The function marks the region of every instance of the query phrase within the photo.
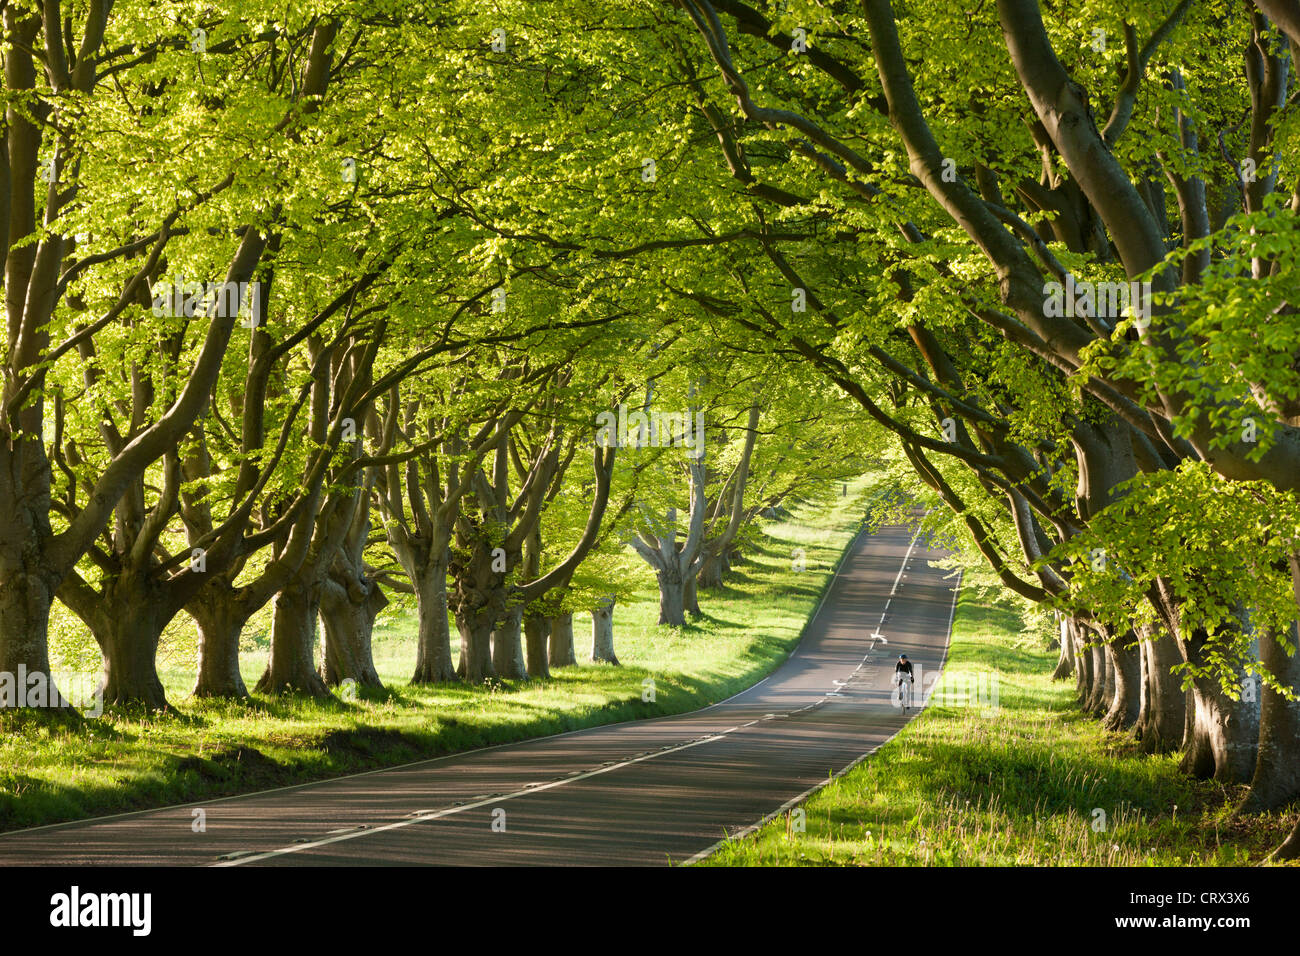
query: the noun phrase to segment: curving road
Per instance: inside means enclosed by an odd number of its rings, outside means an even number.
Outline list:
[[[908,718],[890,703],[890,679],[897,654],[906,653],[921,669],[916,694],[939,671],[946,651],[957,589],[926,561],[937,556],[905,526],[893,526],[857,538],[794,654],[768,678],[737,696],[694,713],[596,728],[284,789],[0,835],[0,864],[246,866],[623,864],[642,865],[690,862],[707,854],[725,836],[746,832],[863,758],[899,731]],[[205,814],[206,831],[194,832],[197,808]]]

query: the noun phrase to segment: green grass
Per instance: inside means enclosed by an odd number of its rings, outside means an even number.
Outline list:
[[[700,865],[1107,866],[1237,865],[1258,863],[1285,838],[1295,820],[1286,812],[1230,822],[1230,811],[1244,790],[1188,779],[1177,770],[1177,758],[1142,756],[1127,736],[1106,733],[1075,706],[1073,681],[1051,682],[1057,652],[1044,650],[1044,637],[1029,630],[1016,609],[982,590],[962,590],[945,675],[951,680],[948,700],[940,698],[874,755],[803,802],[805,832],[798,832],[798,812],[784,814],[747,838],[727,844]],[[969,675],[985,675],[985,694],[971,694],[959,705]]]
[[[575,637],[580,665],[555,670],[550,681],[499,682],[489,687],[409,687],[414,665],[415,617],[409,608],[396,608],[378,622],[374,639],[374,660],[389,693],[353,701],[322,703],[299,698],[258,698],[249,704],[188,699],[195,672],[174,646],[161,655],[160,675],[176,711],[157,715],[109,713],[98,719],[69,718],[33,712],[0,712],[0,831],[287,785],[585,727],[688,711],[731,696],[762,678],[788,656],[859,523],[872,487],[866,479],[851,484],[848,496],[795,510],[788,521],[767,523],[723,591],[700,594],[704,618],[679,631],[657,625],[657,597],[648,568],[640,573],[638,592],[615,608],[615,647],[622,666],[589,663],[589,616],[575,617]],[[259,635],[240,663],[251,688],[266,661],[265,635]],[[806,550],[806,571],[795,572],[791,558],[794,548]],[[642,682],[649,677],[655,682],[655,702],[642,702]]]

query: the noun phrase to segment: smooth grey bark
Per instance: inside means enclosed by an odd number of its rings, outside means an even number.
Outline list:
[[[1289,700],[1270,687],[1264,685],[1260,691],[1260,720],[1257,757],[1250,790],[1238,808],[1238,812],[1257,812],[1274,809],[1300,797],[1300,706],[1300,653],[1297,649],[1297,625],[1293,622],[1286,637],[1292,649],[1289,653],[1275,635],[1265,634],[1260,637],[1260,659],[1267,671],[1282,685],[1298,695],[1298,700]],[[1297,603],[1300,604],[1300,556],[1291,554],[1289,562]]]
[[[1072,631],[1067,618],[1060,615],[1058,645],[1059,655],[1057,665],[1052,674],[1052,680],[1062,680],[1073,675],[1075,667],[1075,654]]]
[[[46,561],[38,544],[52,536],[49,519],[49,467],[41,440],[7,440],[0,435],[0,671],[12,674],[43,674],[50,680],[49,695],[59,702],[62,696],[53,692],[47,639],[50,613],[60,576]],[[15,700],[0,699],[0,708],[27,706],[26,692],[17,694]]]
[[[340,575],[337,571],[322,581],[320,614],[323,625],[323,640],[321,676],[327,686],[337,686],[349,678],[362,687],[381,689],[382,685],[373,661],[372,642],[374,623],[378,614],[389,602],[378,582],[371,578]]]
[[[684,611],[692,617],[697,619],[703,616],[698,601],[698,575],[689,575],[683,580],[682,595],[682,600]]]
[[[1134,635],[1130,632],[1114,639],[1106,645],[1109,670],[1113,677],[1113,691],[1109,708],[1103,720],[1103,727],[1111,731],[1121,731],[1134,726],[1139,718],[1142,692],[1141,645],[1134,643]]]
[[[549,624],[548,650],[549,664],[553,667],[571,666],[577,664],[575,651],[572,612],[550,617]]]
[[[425,564],[415,571],[412,581],[416,595],[418,620],[417,661],[411,684],[440,683],[454,681],[457,675],[451,652],[446,576],[447,570],[445,559]]]
[[[529,677],[523,651],[522,633],[523,609],[520,605],[508,609],[502,619],[492,631],[492,654],[493,666],[497,676],[504,679],[517,680],[525,680]]]
[[[550,618],[533,615],[524,615],[524,629],[527,673],[531,679],[546,679],[550,678],[549,657]]]
[[[1090,628],[1085,632],[1089,645],[1087,652],[1091,660],[1090,673],[1091,679],[1090,694],[1083,704],[1083,708],[1086,713],[1101,718],[1107,713],[1113,693],[1113,676],[1101,638],[1095,631]]]
[[[1135,732],[1144,753],[1153,754],[1171,753],[1181,749],[1186,730],[1186,709],[1187,695],[1172,669],[1181,661],[1175,639],[1161,627],[1147,633],[1141,645],[1141,707]]]
[[[156,655],[162,632],[178,610],[166,588],[157,582],[151,571],[139,572],[125,567],[116,574],[105,577],[98,590],[90,586],[74,570],[65,578],[59,590],[59,597],[89,628],[101,651],[103,667],[99,692],[105,705],[139,705],[151,710],[166,710],[169,705],[156,669]]]
[[[1094,667],[1094,658],[1091,651],[1086,645],[1090,633],[1076,618],[1069,621],[1072,643],[1075,650],[1076,695],[1081,708],[1086,711],[1086,703],[1092,697],[1095,678]]]
[[[94,633],[103,653],[103,677],[100,690],[105,705],[139,704],[151,709],[162,710],[168,707],[165,692],[156,670],[156,655],[162,632],[173,615],[150,601],[122,601],[113,603],[113,614],[106,614]]]
[[[548,657],[549,621],[542,608],[543,601],[524,609],[523,628],[525,647],[525,665],[528,676],[533,679],[549,679],[550,675]],[[525,580],[537,579],[540,571],[542,546],[540,522],[525,539],[521,572]]]
[[[448,573],[450,561],[449,546],[465,485],[462,470],[453,463],[442,469],[431,455],[422,461],[413,459],[406,466],[407,500],[402,496],[403,479],[396,464],[378,474],[386,534],[393,552],[410,582],[416,598],[418,619],[417,660],[411,684],[452,682],[458,677],[452,655],[449,618]],[[395,428],[397,400],[394,396],[389,428]]]
[[[710,523],[717,521],[725,506],[728,523],[718,536],[704,540],[699,570],[686,598],[686,609],[696,615],[700,614],[695,593],[696,587],[720,589],[724,583],[724,576],[730,567],[729,555],[734,541],[744,523],[752,517],[757,509],[746,509],[744,502],[757,435],[761,412],[758,402],[751,404],[747,419],[745,439],[737,466],[718,498],[717,506]]]
[[[465,616],[457,612],[457,626],[461,637],[459,660],[457,670],[458,676],[468,682],[477,684],[496,676],[492,655],[492,628],[485,615]]]
[[[701,561],[706,500],[705,495],[705,462],[703,454],[697,459],[689,459],[688,465],[690,499],[687,536],[679,547],[677,542],[678,522],[676,509],[669,509],[662,524],[640,532],[631,541],[633,548],[655,571],[660,594],[659,624],[674,627],[685,626],[688,607],[687,582],[693,583]],[[698,606],[692,593],[691,600],[698,615]]]
[[[698,587],[708,589],[719,589],[723,587],[725,582],[725,575],[731,571],[730,553],[710,548],[705,553],[697,579]]]
[[[591,656],[593,663],[601,662],[619,666],[614,647],[614,631],[613,620],[616,598],[611,594],[592,610],[592,643]]]
[[[314,659],[322,584],[319,580],[304,580],[299,577],[288,584],[274,597],[270,656],[265,670],[254,689],[261,693],[298,693],[323,698],[332,696],[315,666]]]
[[[660,596],[658,624],[676,627],[684,626],[686,622],[685,593],[685,582],[680,573],[680,567],[674,560],[656,570],[656,579]]]
[[[1192,710],[1189,716],[1190,733],[1185,742],[1185,754],[1180,766],[1184,771],[1199,778],[1212,778],[1222,783],[1248,783],[1253,775],[1259,740],[1259,701],[1234,700],[1227,695],[1215,677],[1193,677],[1191,690]],[[1201,651],[1205,642],[1203,635],[1195,635],[1190,641],[1178,640],[1185,660],[1203,663]],[[1245,679],[1245,672],[1239,671],[1236,676],[1238,687]]]
[[[232,584],[244,566],[241,559],[223,572],[211,575],[184,607],[198,625],[198,645],[199,665],[193,696],[245,699],[249,696],[239,668],[239,644],[244,625],[298,573],[306,556],[314,525],[314,513],[321,496],[321,485],[318,477],[308,477],[307,482],[310,487],[303,500],[305,506],[272,559],[256,577],[238,586]]]
[[[242,631],[249,617],[240,603],[224,599],[234,595],[201,591],[186,607],[198,627],[198,659],[196,683],[192,692],[195,697],[220,697],[236,699],[247,699],[249,695],[240,670],[239,650]]]

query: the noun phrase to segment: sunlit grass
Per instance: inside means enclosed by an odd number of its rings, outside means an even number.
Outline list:
[[[413,687],[415,616],[410,608],[396,608],[378,621],[373,656],[388,693],[347,702],[319,702],[295,697],[257,698],[249,704],[189,698],[195,669],[170,654],[159,671],[175,711],[157,715],[112,713],[85,720],[18,712],[0,713],[0,829],[11,829],[278,786],[594,725],[687,711],[730,696],[760,680],[789,654],[840,556],[860,523],[868,481],[851,483],[848,496],[795,510],[789,521],[768,522],[723,591],[700,594],[704,618],[678,631],[657,625],[657,597],[648,568],[641,576],[637,595],[617,606],[615,644],[622,667],[590,663],[590,618],[583,614],[574,619],[579,665],[556,669],[548,681],[498,682],[489,687]],[[265,636],[241,659],[241,670],[250,689],[266,664]],[[790,556],[796,547],[806,551],[806,571],[795,572]],[[655,680],[655,702],[642,702],[642,681]]]
[[[703,865],[1092,866],[1242,865],[1259,862],[1285,838],[1295,820],[1284,812],[1229,823],[1228,815],[1240,792],[1185,777],[1177,770],[1177,757],[1143,757],[1126,736],[1107,733],[1077,710],[1072,682],[1051,682],[1056,653],[1045,650],[1042,636],[1028,632],[1015,609],[985,593],[965,589],[960,597],[946,672],[980,672],[997,678],[997,706],[931,706],[872,757],[802,803],[806,832],[798,832],[798,813],[786,814],[749,837],[726,845]]]

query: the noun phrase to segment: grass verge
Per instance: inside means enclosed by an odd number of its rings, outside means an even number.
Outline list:
[[[1016,608],[991,591],[964,588],[959,600],[945,675],[927,709],[868,760],[747,838],[727,844],[699,865],[728,866],[816,865],[945,866],[1131,866],[1242,865],[1258,863],[1286,837],[1295,821],[1285,812],[1232,821],[1230,811],[1245,790],[1191,779],[1178,772],[1176,756],[1144,757],[1126,735],[1110,734],[1076,708],[1073,682],[1051,682],[1057,652],[1045,650],[1043,636],[1029,631]],[[802,808],[804,832],[797,831]]]
[[[616,648],[622,666],[587,663],[553,670],[551,680],[413,688],[407,683],[414,666],[415,614],[402,608],[380,620],[373,640],[376,666],[389,691],[355,701],[320,702],[292,697],[256,698],[250,703],[185,699],[194,679],[193,667],[173,663],[159,671],[176,711],[153,715],[109,712],[96,720],[20,711],[0,712],[0,831],[193,801],[309,781],[597,725],[689,711],[733,695],[764,677],[789,655],[860,522],[871,487],[866,479],[849,485],[847,494],[822,504],[796,508],[788,520],[767,522],[724,589],[700,594],[704,618],[680,630],[657,626],[657,594],[648,568],[641,576],[638,591],[615,608]],[[265,664],[265,645],[242,658],[245,681],[251,687]],[[575,618],[579,659],[590,659],[582,640],[589,617]],[[643,702],[643,680],[654,679],[655,701]],[[791,554],[805,551],[805,569],[796,572]]]

